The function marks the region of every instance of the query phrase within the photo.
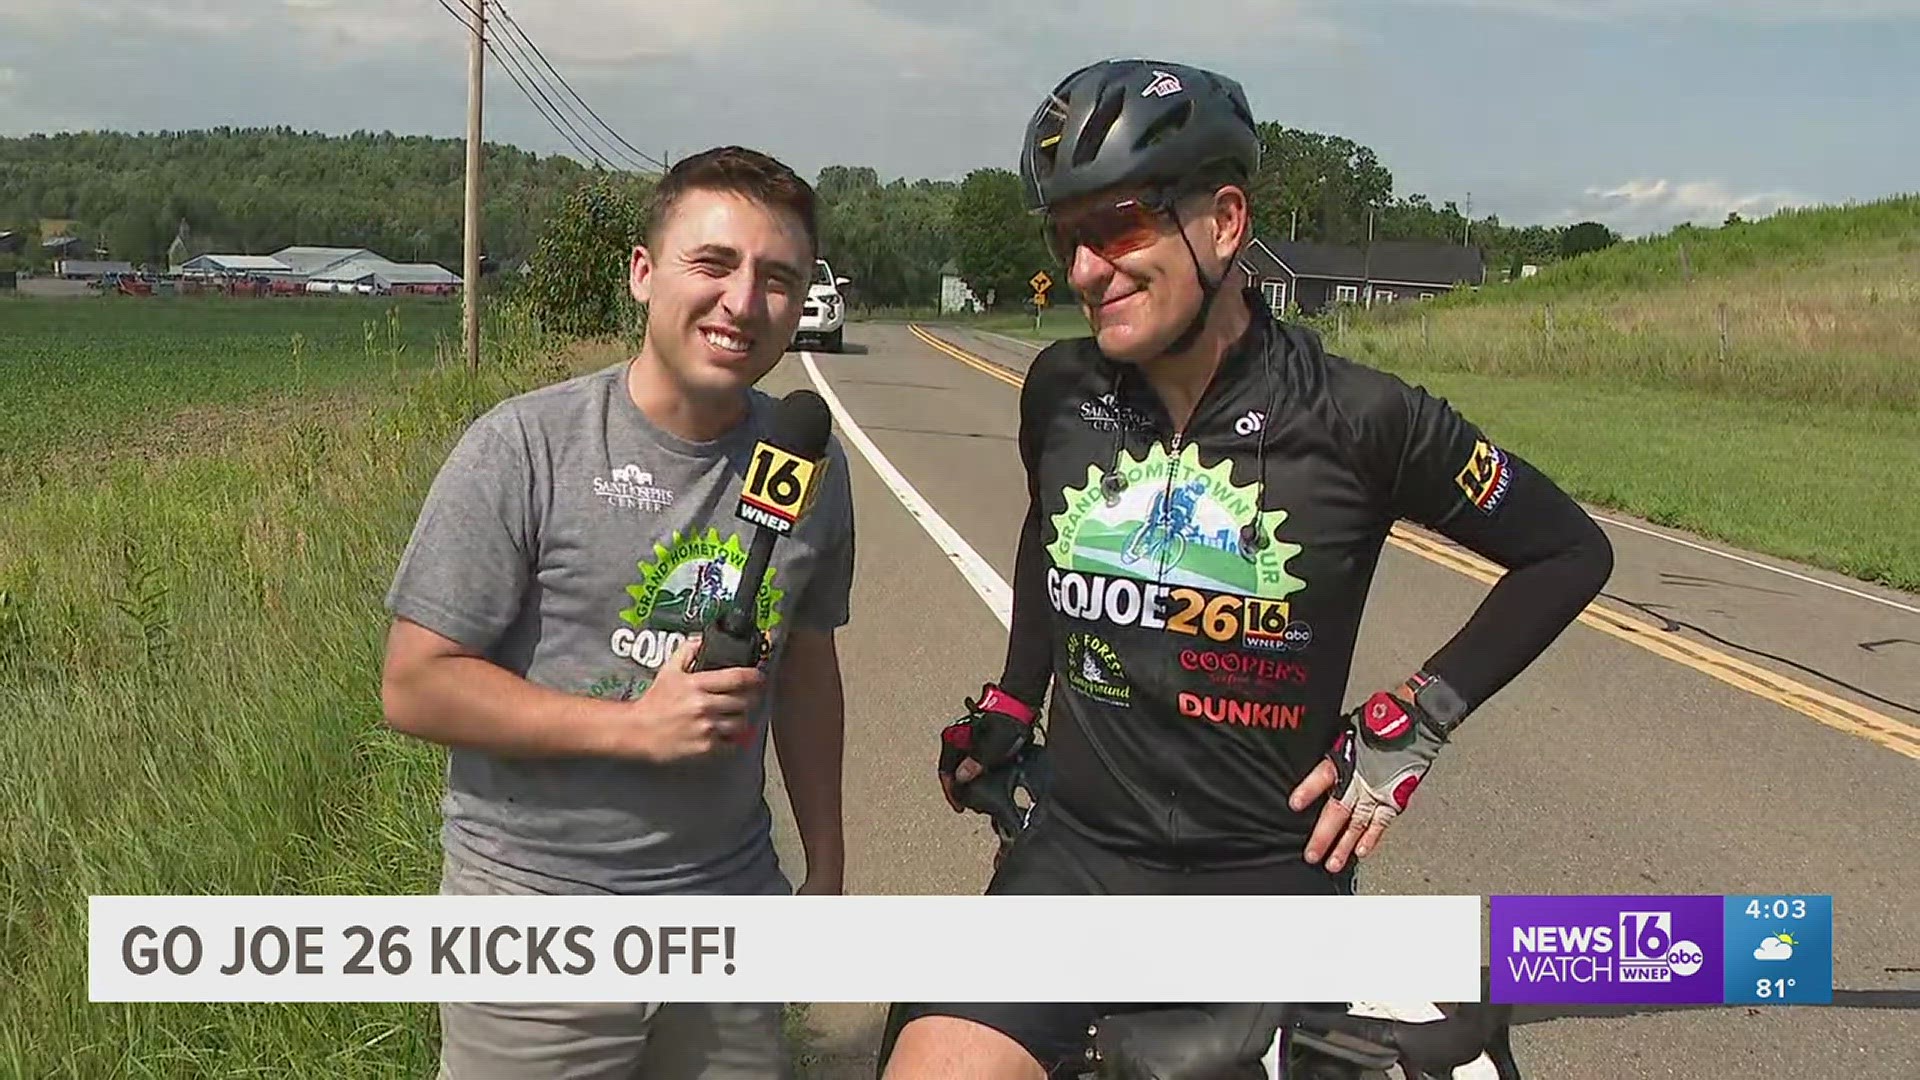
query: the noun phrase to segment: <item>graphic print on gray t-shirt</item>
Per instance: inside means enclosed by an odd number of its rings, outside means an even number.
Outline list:
[[[734,515],[752,447],[767,433],[775,400],[755,389],[749,420],[715,442],[693,443],[655,426],[627,395],[623,363],[504,401],[469,427],[433,482],[388,594],[389,610],[473,648],[538,685],[584,696],[626,701],[644,693],[662,664],[736,592],[757,529]],[[449,851],[546,891],[615,893],[779,891],[787,887],[774,860],[764,788],[764,742],[771,712],[785,704],[769,697],[753,717],[754,742],[700,761],[661,765],[613,759],[512,757],[456,748],[449,756],[442,839]],[[831,440],[821,495],[791,535],[779,539],[756,601],[758,620],[773,642],[766,668],[771,688],[793,628],[831,629],[847,622],[854,549],[851,495],[843,449]]]

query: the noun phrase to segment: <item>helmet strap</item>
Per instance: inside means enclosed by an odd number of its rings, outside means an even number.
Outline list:
[[[1193,263],[1196,275],[1202,290],[1202,302],[1193,318],[1179,336],[1162,351],[1161,356],[1177,355],[1190,349],[1204,329],[1217,294],[1231,273],[1238,256],[1238,249],[1217,280],[1209,283],[1176,211],[1174,215],[1176,225]]]

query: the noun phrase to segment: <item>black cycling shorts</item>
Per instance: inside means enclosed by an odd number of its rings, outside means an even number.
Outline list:
[[[986,888],[987,895],[1350,895],[1353,891],[1353,865],[1336,875],[1321,867],[1294,860],[1269,866],[1221,871],[1153,869],[1100,848],[1054,816],[1040,817],[1013,845]],[[882,1076],[898,1031],[913,1019],[925,1016],[948,1016],[970,1020],[1004,1033],[1025,1048],[1051,1077],[1074,1075],[1085,1053],[1087,1028],[1101,1015],[1158,1007],[1160,1003],[902,1003],[892,1009],[879,1061]]]

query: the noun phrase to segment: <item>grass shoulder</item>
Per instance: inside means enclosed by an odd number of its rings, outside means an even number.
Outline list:
[[[1585,502],[1729,544],[1907,591],[1920,591],[1920,504],[1909,495],[1920,460],[1920,416],[1912,412],[1855,409],[1829,405],[1749,400],[1665,387],[1639,387],[1396,366],[1395,374],[1448,399],[1497,441],[1542,468],[1571,493]]]
[[[418,372],[401,392],[285,428],[234,421],[219,445],[188,443],[5,493],[0,538],[0,766],[9,796],[0,806],[0,968],[9,972],[8,994],[0,995],[0,1075],[58,1077],[238,1075],[429,1076],[433,1067],[437,1028],[432,1006],[410,1004],[89,1006],[85,990],[88,894],[400,894],[432,892],[437,880],[437,811],[444,756],[384,729],[377,681],[385,622],[381,596],[426,487],[465,425],[504,396],[612,361],[613,352],[565,352],[509,325],[490,337],[485,369],[475,378],[455,363]],[[208,410],[253,408],[253,398]]]

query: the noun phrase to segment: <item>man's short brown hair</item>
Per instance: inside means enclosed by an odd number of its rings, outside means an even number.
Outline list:
[[[727,192],[767,206],[790,211],[801,217],[812,250],[818,252],[816,195],[812,187],[788,166],[765,153],[738,146],[721,146],[687,157],[673,164],[654,190],[644,232],[650,246],[657,240],[679,199],[691,189]]]

